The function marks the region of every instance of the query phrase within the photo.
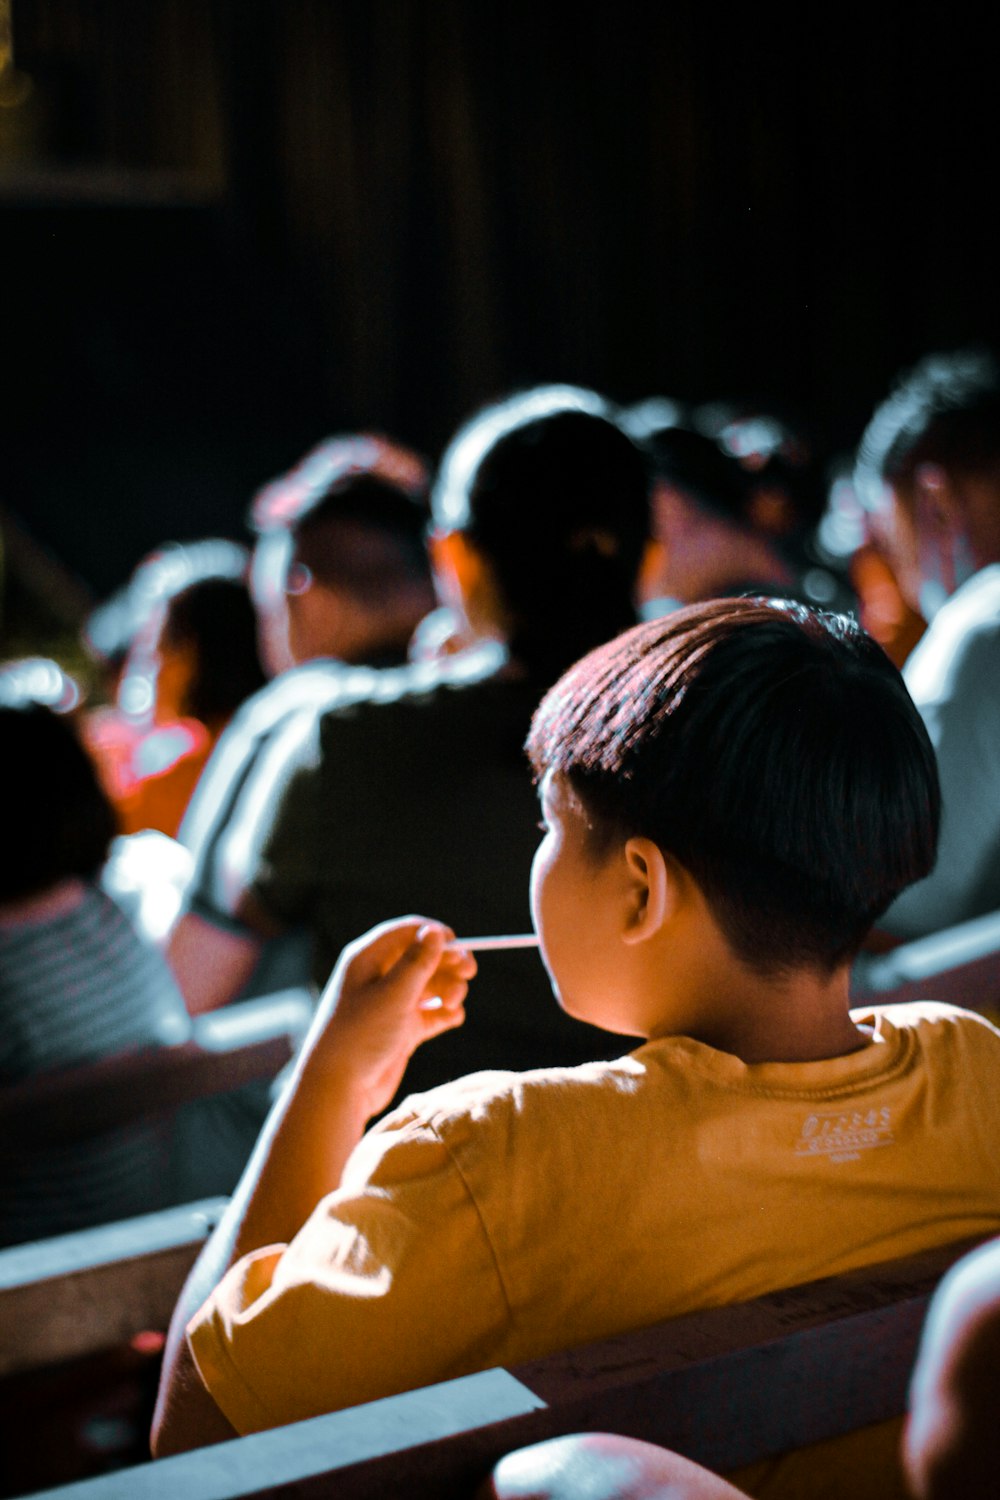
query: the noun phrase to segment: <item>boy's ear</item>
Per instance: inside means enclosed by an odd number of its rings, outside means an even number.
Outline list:
[[[622,936],[624,941],[631,945],[647,941],[659,932],[675,905],[674,875],[670,864],[657,844],[648,838],[632,837],[627,840],[624,850],[629,888],[627,917]]]

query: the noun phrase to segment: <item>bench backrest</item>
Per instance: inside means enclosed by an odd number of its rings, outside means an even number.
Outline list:
[[[98,1061],[32,1077],[0,1089],[0,1154],[17,1151],[25,1141],[33,1146],[56,1145],[168,1115],[190,1101],[233,1090],[258,1079],[275,1077],[291,1058],[312,1009],[305,992],[291,991],[195,1018],[190,1038],[177,1044],[121,1053]]]
[[[218,1221],[227,1199],[211,1199],[0,1251],[0,1376],[17,1375],[58,1365],[123,1344],[143,1330],[166,1330],[183,1283],[209,1233]]]
[[[942,1273],[972,1244],[963,1242],[761,1297],[751,1302],[705,1311],[507,1370],[492,1370],[207,1449],[47,1492],[52,1500],[127,1500],[138,1493],[150,1500],[242,1500],[338,1496],[338,1500],[404,1493],[415,1500],[469,1495],[502,1454],[550,1436],[588,1429],[610,1430],[660,1443],[718,1470],[726,1470],[903,1413],[908,1378],[929,1299]],[[0,1295],[0,1327],[7,1314]]]

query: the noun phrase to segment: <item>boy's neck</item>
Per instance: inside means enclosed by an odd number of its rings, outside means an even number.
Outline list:
[[[717,932],[717,941],[702,946],[690,970],[674,956],[669,993],[664,996],[659,1021],[647,1030],[650,1037],[683,1034],[748,1063],[817,1061],[849,1054],[867,1045],[871,1036],[852,1021],[849,1009],[849,964],[829,974],[810,969],[796,969],[768,977],[746,967]]]

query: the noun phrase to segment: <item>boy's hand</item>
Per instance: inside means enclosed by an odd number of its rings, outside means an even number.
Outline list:
[[[415,916],[381,924],[345,948],[323,992],[305,1048],[322,1068],[343,1078],[353,1092],[363,1094],[369,1117],[384,1108],[395,1094],[410,1056],[422,1042],[462,1024],[468,983],[477,970],[473,956],[453,946],[455,934],[442,924]]]

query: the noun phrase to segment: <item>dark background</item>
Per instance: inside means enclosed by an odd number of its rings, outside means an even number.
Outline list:
[[[501,0],[12,0],[16,62],[34,86],[22,104],[0,106],[0,506],[98,596],[118,584],[143,552],[166,538],[241,532],[249,494],[326,433],[364,425],[388,431],[433,456],[470,408],[515,384],[554,378],[590,383],[623,401],[650,395],[759,400],[807,423],[823,456],[851,447],[895,371],[930,348],[997,338],[995,199],[997,164],[995,57],[985,38],[941,10],[934,29],[877,13],[849,24],[832,8],[808,7],[791,30],[750,6],[730,14],[704,3],[592,5]]]

